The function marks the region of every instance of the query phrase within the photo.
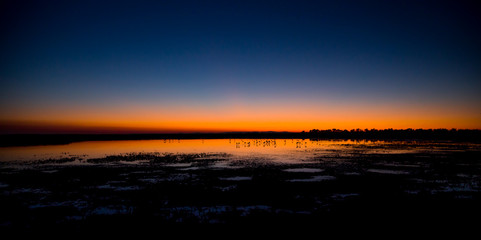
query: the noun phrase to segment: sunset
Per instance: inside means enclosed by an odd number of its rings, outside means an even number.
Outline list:
[[[61,226],[65,231],[90,232],[121,226],[148,230],[174,228],[256,226],[263,222],[291,226],[332,224],[372,214],[380,219],[442,222],[451,227],[457,224],[452,219],[467,219],[470,214],[480,213],[481,183],[481,5],[475,1],[162,1],[23,1],[0,2],[0,207],[0,228],[11,231],[42,232]],[[473,222],[462,220],[468,226]]]
[[[363,102],[354,100],[350,103],[343,101],[335,101],[321,97],[317,100],[300,97],[257,100],[250,99],[229,101],[227,97],[216,102],[203,104],[193,101],[189,103],[183,103],[181,99],[177,102],[171,102],[169,106],[163,106],[161,100],[158,105],[151,103],[121,103],[117,106],[108,107],[95,105],[89,106],[64,107],[54,106],[45,109],[35,108],[22,111],[20,107],[11,110],[11,114],[15,114],[16,118],[12,116],[3,120],[1,131],[5,133],[72,133],[78,131],[86,133],[105,132],[113,131],[118,133],[141,132],[165,133],[252,131],[290,131],[295,132],[306,131],[314,128],[327,129],[335,128],[339,129],[374,128],[380,129],[391,128],[399,129],[414,128],[438,128],[479,129],[481,121],[479,111],[475,111],[477,106],[472,107],[447,103],[441,106],[420,102],[405,103]]]
[[[395,128],[448,128],[481,129],[480,41],[478,9],[468,2],[435,4],[426,3],[352,2],[340,4],[325,2],[218,2],[87,2],[37,1],[16,3],[7,1],[2,8],[2,33],[0,120],[3,133],[48,132],[102,131],[114,128],[121,132],[141,132],[300,131],[312,129]]]

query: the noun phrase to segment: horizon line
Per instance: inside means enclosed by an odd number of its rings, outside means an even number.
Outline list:
[[[210,134],[214,135],[231,134],[287,134],[318,133],[326,132],[337,133],[358,133],[376,131],[481,131],[479,128],[379,128],[381,129],[373,128],[358,128],[348,129],[328,128],[326,129],[314,129],[299,131],[153,131],[119,130],[110,130],[106,129],[100,130],[67,131],[49,131],[27,132],[0,132],[0,135],[190,135],[188,134],[195,135]]]

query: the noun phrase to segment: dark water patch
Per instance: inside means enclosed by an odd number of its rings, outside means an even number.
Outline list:
[[[317,175],[319,176],[314,176],[307,178],[297,179],[293,179],[287,180],[290,182],[315,182],[322,181],[335,180],[336,178],[337,177],[326,175]]]
[[[219,178],[220,180],[225,181],[248,181],[252,180],[252,177],[244,176],[232,176],[234,177]]]

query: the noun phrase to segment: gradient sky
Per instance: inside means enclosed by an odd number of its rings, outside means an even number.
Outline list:
[[[0,9],[0,132],[181,132],[252,131],[299,131],[312,129],[393,128],[481,128],[481,6],[474,1],[244,1],[1,1]]]

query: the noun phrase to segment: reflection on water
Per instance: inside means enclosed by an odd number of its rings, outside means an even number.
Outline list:
[[[49,226],[58,228],[58,223],[66,224],[75,229],[100,223],[109,224],[117,229],[119,220],[132,219],[126,225],[164,222],[169,223],[257,223],[272,222],[277,219],[290,224],[329,222],[332,216],[337,216],[343,221],[358,216],[376,216],[384,221],[385,216],[418,218],[439,213],[445,216],[446,211],[459,214],[459,206],[465,207],[461,214],[443,219],[470,219],[481,214],[479,204],[481,189],[481,149],[479,143],[381,141],[321,141],[297,139],[219,139],[177,140],[113,141],[79,142],[66,145],[0,148],[0,200],[8,204],[0,204],[0,227]]]
[[[368,144],[365,142],[343,141],[314,141],[298,139],[199,139],[189,140],[168,139],[164,140],[139,140],[117,141],[98,141],[78,142],[65,145],[38,146],[18,147],[10,147],[0,148],[0,161],[25,161],[54,158],[69,157],[98,158],[113,155],[144,152],[147,153],[168,153],[181,154],[204,153],[228,153],[236,156],[255,155],[261,155],[273,159],[291,156],[301,152],[331,150],[343,148],[345,144]]]
[[[406,142],[397,141],[393,142],[380,141],[326,140],[292,139],[196,139],[190,140],[166,139],[164,140],[137,140],[115,141],[95,141],[79,142],[63,145],[37,146],[7,147],[0,147],[0,161],[24,161],[41,160],[74,157],[85,159],[98,158],[131,153],[182,154],[217,153],[225,153],[235,158],[258,158],[266,160],[285,162],[286,163],[304,161],[319,156],[350,157],[354,154],[379,153],[413,153],[421,151],[450,151],[457,150],[457,145],[452,143]],[[462,145],[477,149],[479,145],[467,145]]]

